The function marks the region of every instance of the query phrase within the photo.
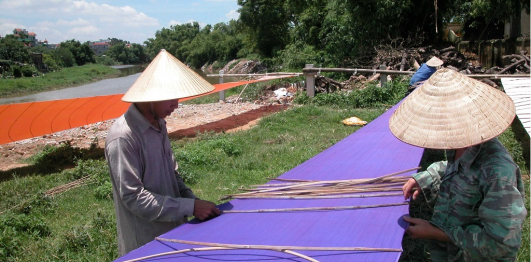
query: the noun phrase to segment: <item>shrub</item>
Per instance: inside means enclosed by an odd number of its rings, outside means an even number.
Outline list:
[[[35,237],[45,237],[50,235],[51,230],[40,216],[34,214],[30,215],[22,214],[16,214],[12,213],[10,214],[3,214],[0,218],[0,230],[4,231],[9,230],[18,235],[25,235]]]
[[[367,108],[382,106],[391,106],[396,104],[404,97],[408,84],[405,80],[400,80],[396,81],[392,81],[382,88],[375,85],[371,85],[364,89],[360,90],[350,90],[345,92],[321,93],[312,98],[307,97],[306,93],[299,93],[294,100],[294,102],[302,104],[315,104],[320,106],[327,105],[334,105],[340,107]]]
[[[60,146],[47,145],[38,153],[31,157],[30,160],[34,163],[35,167],[43,173],[50,173],[58,171],[62,167],[69,165],[73,165],[75,160],[80,159],[82,156],[81,149],[72,147],[70,143],[66,142],[59,145]]]
[[[20,67],[18,66],[13,66],[12,69],[13,70],[12,73],[15,78],[19,78],[22,77],[22,72]]]
[[[35,72],[34,68],[28,65],[25,65],[21,67],[21,71],[23,76],[26,77],[32,77],[33,75],[34,70]]]

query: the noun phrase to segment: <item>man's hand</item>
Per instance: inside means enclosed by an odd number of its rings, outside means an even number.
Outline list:
[[[215,205],[214,203],[208,201],[197,199],[196,198],[194,205],[194,209],[193,214],[197,219],[202,220],[206,220],[215,217],[219,216],[221,212]]]
[[[410,197],[412,196],[413,200],[416,200],[417,196],[418,196],[421,189],[418,183],[415,179],[411,178],[404,184],[403,189],[404,199],[406,200]]]
[[[415,239],[433,239],[446,242],[450,241],[450,240],[444,231],[434,226],[429,222],[423,219],[413,218],[404,215],[403,219],[410,223],[406,231],[406,233]]]

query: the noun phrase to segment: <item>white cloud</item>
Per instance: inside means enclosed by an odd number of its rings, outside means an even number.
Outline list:
[[[15,21],[24,21],[25,25],[17,25],[20,27],[35,31],[39,36],[38,38],[48,38],[49,41],[63,41],[65,37],[78,40],[82,42],[101,38],[116,37],[124,32],[126,36],[131,35],[126,33],[139,31],[150,32],[155,32],[160,26],[158,19],[149,16],[128,5],[124,6],[115,6],[107,4],[100,4],[86,0],[6,0],[0,1],[0,17],[8,17]],[[50,28],[62,31],[65,34],[73,34],[57,38],[56,34],[49,36],[38,30],[45,30],[51,34]],[[122,39],[133,42],[142,42],[146,39],[132,39],[128,37]],[[33,14],[31,18],[28,18],[28,14]],[[15,28],[11,26],[10,32]],[[2,24],[2,28],[7,25]]]
[[[239,12],[235,10],[231,10],[230,12],[225,15],[229,20],[238,20],[240,15],[240,13]]]
[[[61,19],[60,19],[54,24],[57,26],[80,26],[89,25],[90,23],[89,21],[81,18],[79,18],[75,20],[68,21]]]

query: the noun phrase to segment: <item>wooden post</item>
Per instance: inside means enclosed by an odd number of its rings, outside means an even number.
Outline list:
[[[219,100],[221,101],[225,101],[225,90],[223,90],[219,92]],[[224,83],[223,77],[224,71],[225,70],[220,70],[219,73],[220,74],[219,83],[220,84]]]
[[[308,97],[314,97],[315,95],[315,75],[317,74],[309,72],[311,73],[305,73],[306,77],[306,79],[305,84]],[[314,65],[312,64],[306,64],[305,68],[314,68]]]
[[[380,73],[380,79],[381,87],[384,87],[385,83],[386,85],[387,79],[387,74],[383,73]],[[381,64],[379,69],[384,70],[386,70],[386,68],[385,64]]]

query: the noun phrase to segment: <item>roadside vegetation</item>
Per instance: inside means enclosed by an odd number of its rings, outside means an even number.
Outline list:
[[[40,74],[36,77],[8,78],[0,78],[0,96],[4,98],[8,97],[26,95],[34,93],[82,85],[104,79],[116,77],[120,74],[119,70],[100,64],[86,64],[88,65],[64,68],[56,71],[44,74]]]
[[[109,261],[117,259],[116,229],[111,187],[108,169],[101,150],[97,147],[81,150],[64,143],[60,146],[48,146],[31,158],[33,164],[27,173],[12,173],[8,179],[0,183],[0,261]],[[226,194],[237,193],[239,188],[268,182],[267,177],[276,177],[291,169],[336,143],[360,128],[341,124],[341,120],[354,115],[369,122],[376,118],[401,99],[407,87],[407,81],[394,81],[386,88],[373,87],[349,93],[318,94],[313,100],[299,93],[295,100],[299,103],[288,110],[265,117],[254,128],[234,133],[203,133],[196,137],[172,141],[172,148],[180,164],[180,170],[187,184],[202,198],[220,204],[219,199]],[[516,160],[524,175],[526,185],[529,185],[529,170],[522,156],[522,149],[510,128],[500,138]],[[404,251],[401,261],[426,261],[429,256],[424,242],[405,238],[403,243]],[[529,261],[529,218],[523,234],[524,238],[518,261]],[[444,153],[428,151],[422,161],[429,162],[444,159]],[[410,213],[421,216],[427,213],[424,207],[412,203]],[[68,190],[63,186],[70,183],[79,185]],[[529,198],[525,205],[529,211]],[[263,88],[257,85],[256,90]]]

